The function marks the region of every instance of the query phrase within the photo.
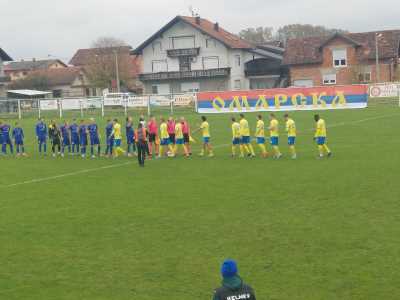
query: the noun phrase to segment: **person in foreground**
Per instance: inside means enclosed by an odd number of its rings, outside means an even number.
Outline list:
[[[314,117],[314,119],[316,123],[316,129],[314,139],[316,142],[318,146],[319,155],[318,158],[323,158],[325,153],[327,153],[326,154],[328,158],[332,156],[332,152],[331,151],[327,145],[326,141],[327,137],[326,123],[325,122],[317,113]]]
[[[135,140],[137,144],[138,158],[138,162],[140,167],[144,167],[146,157],[147,139],[147,131],[142,122],[139,122],[138,128],[135,132]]]
[[[236,262],[229,259],[224,261],[221,267],[221,274],[223,278],[221,287],[218,288],[214,291],[213,300],[242,300],[246,299],[251,300],[256,300],[255,294],[253,290],[249,285],[245,284],[238,274],[238,270]]]

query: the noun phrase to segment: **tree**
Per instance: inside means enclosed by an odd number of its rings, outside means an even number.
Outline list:
[[[255,28],[248,28],[244,30],[240,31],[239,36],[243,39],[251,43],[258,44],[262,44],[273,39],[273,28],[271,27],[259,27]]]
[[[90,55],[88,63],[85,67],[85,71],[92,86],[99,88],[115,88],[117,84],[116,82],[117,74],[117,64],[118,66],[118,73],[121,87],[128,89],[132,86],[132,82],[133,78],[131,78],[130,73],[131,64],[130,49],[125,42],[119,39],[111,37],[100,37],[91,44],[93,48]]]
[[[318,36],[327,36],[331,35],[335,33],[347,33],[347,31],[340,29],[333,29],[327,28],[323,26],[317,26],[309,24],[290,24],[279,28],[276,32],[276,38],[284,43],[289,39],[298,38],[302,38]]]
[[[12,90],[15,89],[26,89],[44,91],[49,90],[49,83],[48,79],[45,75],[41,74],[33,73],[29,75],[26,78],[20,79],[9,84],[8,89]]]

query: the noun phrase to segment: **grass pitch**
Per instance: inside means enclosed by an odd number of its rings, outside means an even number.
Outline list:
[[[253,286],[259,299],[333,299],[400,299],[400,268],[399,247],[400,225],[400,167],[399,108],[377,107],[363,110],[321,111],[328,126],[328,142],[334,154],[332,159],[316,160],[317,151],[313,140],[313,112],[293,112],[299,132],[297,148],[299,158],[295,162],[289,159],[281,120],[281,151],[287,155],[280,161],[256,159],[231,159],[230,154],[230,115],[208,116],[216,157],[212,159],[195,157],[147,161],[145,169],[140,169],[134,159],[122,158],[117,160],[39,157],[36,152],[33,119],[22,119],[29,158],[0,157],[0,299],[10,300],[127,299],[211,299],[212,291],[220,282],[219,267],[222,260],[227,257],[237,259],[242,277]],[[185,113],[193,127],[199,123],[199,115]],[[248,114],[248,119],[254,132],[256,114]],[[199,144],[195,144],[194,153],[199,152]],[[101,129],[106,123],[99,121]]]

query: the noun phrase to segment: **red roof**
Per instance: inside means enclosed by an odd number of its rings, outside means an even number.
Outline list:
[[[219,41],[229,48],[236,49],[252,49],[256,48],[255,46],[235,35],[220,27],[218,23],[214,23],[208,20],[199,17],[177,16],[148,39],[137,48],[133,52],[139,55],[145,47],[146,47],[156,39],[160,37],[163,33],[174,25],[179,22],[183,22],[197,29],[203,33]]]
[[[42,76],[46,78],[48,82],[49,86],[54,86],[71,85],[77,77],[83,74],[81,68],[77,67],[69,67],[65,68],[56,68],[44,70],[35,71],[29,74],[28,77]]]
[[[381,34],[379,42],[379,55],[380,59],[399,58],[400,52],[400,30],[389,30],[385,31],[360,33],[338,34],[328,37],[324,36],[320,37],[313,37],[293,39],[289,39],[287,43],[283,61],[283,65],[292,65],[305,64],[322,63],[322,53],[321,49],[333,39],[341,39],[346,43],[352,44],[357,50],[357,56],[361,59],[367,60],[374,59],[376,54],[375,47],[375,40],[376,34]]]

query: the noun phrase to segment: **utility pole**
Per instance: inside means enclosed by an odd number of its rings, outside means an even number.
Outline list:
[[[379,46],[378,41],[379,43],[379,38],[382,37],[382,34],[380,34],[376,33],[375,38],[375,44],[376,58],[375,56],[376,62],[376,83],[379,83],[380,81],[380,72],[379,55]]]
[[[115,57],[115,63],[116,79],[117,89],[117,93],[120,93],[120,84],[119,71],[118,54],[118,53],[116,49],[114,49],[114,52],[113,50]]]

